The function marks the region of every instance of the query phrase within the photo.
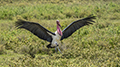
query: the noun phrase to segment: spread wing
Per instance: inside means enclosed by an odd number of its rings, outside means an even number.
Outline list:
[[[49,33],[53,35],[55,35],[55,34],[51,32],[39,24],[34,22],[32,22],[21,20],[19,18],[19,20],[15,22],[17,27],[19,28],[23,28],[31,32],[35,35],[41,39],[45,40],[49,42],[53,41],[52,40],[52,36],[47,33]]]
[[[92,24],[92,22],[95,22],[91,19],[95,19],[95,16],[89,16],[83,19],[78,20],[73,22],[69,25],[62,31],[63,35],[61,38],[61,40],[62,40],[70,36],[71,35],[77,30],[82,27],[86,25]]]

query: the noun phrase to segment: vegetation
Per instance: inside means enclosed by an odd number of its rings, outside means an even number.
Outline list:
[[[102,1],[96,0],[83,0],[85,1],[79,0],[44,0],[46,1],[40,0],[23,0],[19,1],[15,0],[0,0],[0,67],[30,67],[48,67],[46,66],[55,67],[99,67],[97,66],[102,67],[100,66],[107,67],[120,67],[120,4],[119,6],[120,2],[119,0],[100,0]],[[56,53],[54,49],[55,48],[51,49],[46,48],[46,47],[49,43],[40,39],[34,35],[30,33],[30,32],[23,29],[17,29],[15,26],[15,20],[20,19],[37,22],[44,26],[46,28],[55,33],[56,27],[55,21],[58,19],[60,20],[62,27],[63,30],[67,25],[76,20],[87,17],[88,16],[92,14],[96,16],[96,22],[92,25],[87,26],[83,27],[75,32],[74,34],[67,39],[63,40],[61,45],[60,48],[62,50],[62,54],[58,53]]]

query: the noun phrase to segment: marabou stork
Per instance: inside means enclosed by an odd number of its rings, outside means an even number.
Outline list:
[[[62,32],[60,28],[61,26],[59,20],[56,21],[57,27],[57,31],[54,33],[48,30],[39,24],[38,23],[26,21],[18,19],[18,21],[16,21],[16,27],[21,28],[23,28],[31,32],[35,35],[41,39],[45,40],[51,43],[48,45],[47,44],[47,48],[55,48],[56,52],[57,51],[57,47],[60,52],[61,52],[58,46],[59,46],[60,41],[61,41],[66,38],[67,38],[72,35],[75,31],[82,27],[86,25],[92,24],[93,21],[94,23],[93,19],[95,19],[95,16],[91,16],[91,15],[87,17],[73,22],[69,25],[68,25]]]

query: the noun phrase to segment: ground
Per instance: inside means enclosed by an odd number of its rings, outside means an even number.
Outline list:
[[[23,0],[19,1],[15,0],[1,0],[0,3],[0,67],[24,67],[22,66],[29,67],[48,67],[46,66],[55,67],[102,67],[100,66],[107,67],[120,67],[120,4],[119,6],[120,2],[119,0],[84,0],[85,1],[80,0],[76,0],[72,1],[73,0],[43,0],[45,1],[39,0]],[[62,54],[58,52],[59,53],[56,53],[54,47],[53,49],[49,49],[45,46],[49,44],[50,43],[40,39],[27,30],[21,29],[17,29],[15,26],[15,21],[17,21],[17,19],[21,19],[29,21],[36,22],[40,24],[49,30],[53,32],[57,31],[56,30],[56,23],[55,25],[56,20],[59,20],[62,27],[62,30],[68,26],[71,23],[76,20],[84,18],[88,16],[92,15],[96,16],[95,23],[92,25],[87,26],[83,27],[76,31],[73,35],[68,38],[63,40],[61,45],[60,48],[62,52]]]

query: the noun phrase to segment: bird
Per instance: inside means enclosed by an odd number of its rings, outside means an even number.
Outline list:
[[[55,48],[55,51],[57,51],[57,48],[61,54],[62,53],[60,49],[59,48],[60,43],[62,40],[67,38],[72,35],[75,31],[84,26],[91,24],[93,24],[95,21],[92,20],[96,18],[96,16],[91,15],[85,18],[74,21],[70,24],[64,29],[61,31],[62,26],[60,25],[60,21],[58,20],[56,20],[57,27],[57,31],[55,31],[55,33],[52,32],[48,30],[44,27],[38,23],[34,22],[27,21],[19,19],[15,22],[16,27],[19,29],[23,28],[24,29],[28,30],[29,31],[35,35],[39,38],[46,41],[50,42],[51,43],[47,45],[47,48]]]

